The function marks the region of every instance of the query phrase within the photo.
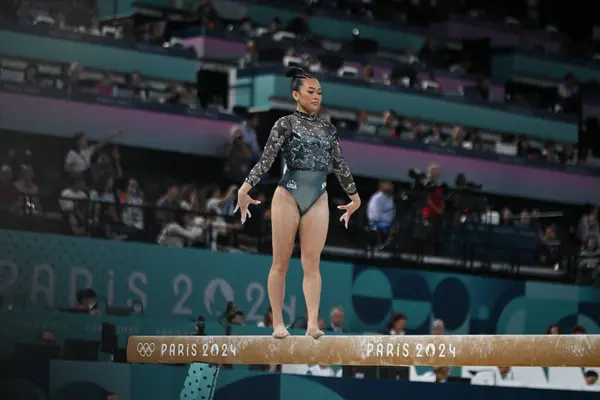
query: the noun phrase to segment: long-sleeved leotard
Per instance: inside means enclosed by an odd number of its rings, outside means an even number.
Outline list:
[[[340,184],[348,195],[356,194],[357,190],[350,170],[342,155],[335,127],[329,122],[296,111],[295,113],[279,119],[272,128],[271,132],[261,158],[248,175],[246,182],[252,186],[256,185],[272,165],[278,153],[282,151],[286,166],[286,171],[279,184],[291,193],[298,205],[301,215],[305,213],[321,195],[325,191],[327,175],[331,164]]]

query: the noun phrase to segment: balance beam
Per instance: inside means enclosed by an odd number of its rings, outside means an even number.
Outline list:
[[[600,335],[458,335],[436,336],[324,336],[317,340],[307,336],[292,336],[282,339],[275,339],[270,336],[132,336],[127,339],[127,358],[130,363],[175,363],[180,364],[197,362],[212,364],[285,364],[386,366],[540,366],[544,367],[563,366],[591,367],[600,365]]]

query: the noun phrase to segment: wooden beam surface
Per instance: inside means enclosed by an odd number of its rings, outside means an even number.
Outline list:
[[[385,366],[398,365],[441,366],[566,366],[589,367],[600,366],[600,335],[456,335],[434,336],[383,336],[324,336],[317,340],[307,336],[292,336],[282,339],[275,339],[270,336],[133,336],[128,338],[127,351],[128,361],[136,363],[190,363],[197,362],[215,364],[296,364]]]

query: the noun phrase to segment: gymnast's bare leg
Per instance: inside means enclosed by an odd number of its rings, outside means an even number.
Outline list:
[[[323,193],[319,198],[301,218],[300,223],[299,230],[301,250],[301,261],[304,275],[303,282],[303,289],[307,310],[308,317],[307,324],[307,334],[317,339],[325,334],[318,327],[319,310],[322,284],[320,270],[320,259],[327,237],[329,221],[329,209],[327,193]]]
[[[290,193],[281,187],[276,188],[272,201],[271,211],[273,261],[268,278],[268,293],[270,302],[272,309],[274,331],[273,336],[280,339],[289,335],[283,319],[283,306],[285,294],[285,290],[286,276],[290,258],[293,252],[297,232],[300,220],[299,210],[295,200]],[[320,289],[320,276],[319,278],[319,291]]]

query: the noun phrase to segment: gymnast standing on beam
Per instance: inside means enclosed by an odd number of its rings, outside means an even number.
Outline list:
[[[350,216],[360,207],[361,202],[350,170],[342,155],[335,127],[330,123],[317,117],[322,99],[322,91],[318,79],[296,67],[287,73],[287,77],[292,77],[291,88],[297,107],[294,113],[281,118],[274,124],[260,160],[253,168],[239,190],[236,210],[240,208],[242,224],[250,217],[249,204],[260,204],[248,194],[270,168],[281,149],[285,162],[284,174],[275,191],[272,201],[271,210],[273,261],[268,278],[268,293],[272,309],[274,338],[283,338],[289,335],[284,323],[282,310],[285,293],[285,282],[289,261],[294,248],[296,233],[299,232],[303,273],[303,289],[307,310],[307,334],[316,339],[324,334],[317,326],[321,292],[320,257],[326,241],[329,221],[329,210],[326,181],[331,164],[339,182],[351,200],[347,205],[337,206],[344,212],[340,219],[347,229]]]

